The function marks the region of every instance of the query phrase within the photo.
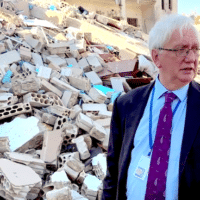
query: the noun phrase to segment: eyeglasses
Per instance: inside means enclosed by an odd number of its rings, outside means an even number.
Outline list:
[[[192,50],[195,55],[199,55],[200,51],[199,53],[200,49],[196,48],[188,49],[184,48],[186,49],[171,49],[157,48],[160,50],[172,51],[176,53],[176,56],[180,56],[183,57],[188,55],[190,50]]]

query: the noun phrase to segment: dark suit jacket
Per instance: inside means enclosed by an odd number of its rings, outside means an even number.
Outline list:
[[[145,86],[137,88],[116,99],[114,106],[111,123],[111,129],[107,159],[107,175],[104,181],[104,187],[102,200],[126,200],[126,191],[127,173],[131,157],[131,152],[134,147],[133,144],[134,136],[148,100],[149,95],[154,84],[154,82]],[[179,199],[200,199],[200,85],[192,80],[189,87],[187,105],[186,118],[183,137],[181,151],[179,166]]]

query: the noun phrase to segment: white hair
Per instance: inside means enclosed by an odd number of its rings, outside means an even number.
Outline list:
[[[163,47],[170,39],[174,31],[177,30],[179,31],[181,38],[183,35],[182,33],[183,29],[192,29],[196,35],[199,43],[200,45],[200,40],[199,33],[195,27],[194,25],[194,21],[192,18],[185,16],[177,14],[169,14],[171,15],[167,15],[160,20],[155,25],[151,30],[149,34],[149,48],[150,52],[154,49],[163,48]]]

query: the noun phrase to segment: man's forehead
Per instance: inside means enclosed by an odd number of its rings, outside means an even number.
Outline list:
[[[178,46],[199,46],[199,43],[198,38],[194,30],[192,29],[183,29],[182,32],[182,36],[179,31],[179,30],[175,29],[177,30],[174,30],[169,41],[168,41],[166,45],[168,46],[169,45],[173,45],[173,47]]]

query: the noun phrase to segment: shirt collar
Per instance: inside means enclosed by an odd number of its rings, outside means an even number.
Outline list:
[[[166,89],[159,80],[158,77],[158,75],[155,81],[155,96],[154,96],[156,100],[160,98],[164,93],[170,91]],[[174,94],[178,97],[180,101],[182,101],[187,97],[187,93],[189,86],[189,82],[188,84],[179,89],[173,91]]]

